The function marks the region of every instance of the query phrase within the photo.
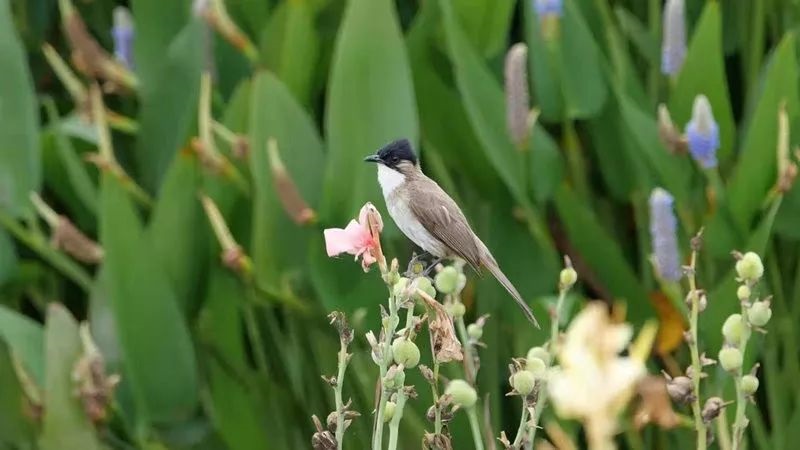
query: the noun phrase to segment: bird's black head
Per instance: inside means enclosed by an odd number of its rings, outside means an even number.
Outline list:
[[[376,154],[365,157],[364,161],[379,163],[396,170],[401,163],[406,162],[417,165],[417,158],[411,146],[410,142],[406,139],[400,139],[383,146]]]

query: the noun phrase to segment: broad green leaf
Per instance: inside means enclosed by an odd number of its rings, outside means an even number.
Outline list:
[[[7,209],[12,215],[19,216],[29,208],[28,194],[33,191],[38,191],[41,181],[39,135],[39,121],[34,89],[28,63],[11,16],[11,8],[9,0],[0,0],[0,65],[3,69],[0,78],[0,208]]]
[[[616,6],[614,10],[615,15],[620,25],[620,30],[628,39],[633,45],[642,57],[644,57],[649,65],[659,67],[661,57],[659,43],[656,38],[650,32],[642,21],[637,16],[627,9],[621,6]]]
[[[727,191],[731,211],[743,229],[748,229],[750,223],[761,206],[768,191],[776,182],[776,155],[778,128],[777,117],[780,105],[785,101],[790,120],[799,113],[797,80],[799,76],[795,48],[795,34],[788,34],[781,42],[770,59],[763,77],[761,94],[748,121],[748,126],[744,136],[738,161],[727,187]]]
[[[206,227],[197,225],[207,221],[197,194],[200,180],[198,163],[193,155],[186,152],[181,152],[176,155],[171,167],[165,176],[147,231],[155,257],[160,263],[168,278],[183,313],[192,313],[200,302],[198,298],[200,287],[196,281],[202,277],[210,236]]]
[[[605,291],[600,295],[609,295],[624,300],[627,307],[628,320],[637,326],[654,315],[647,292],[639,282],[636,274],[630,266],[620,248],[599,223],[597,217],[581,203],[576,195],[566,185],[562,185],[555,198],[555,205],[569,241],[575,252],[575,260],[584,261],[588,269]]]
[[[261,417],[262,405],[258,393],[252,391],[251,381],[245,348],[244,335],[240,314],[241,300],[244,296],[242,285],[233,274],[226,272],[220,265],[213,265],[210,270],[209,282],[200,325],[205,346],[209,348],[208,358],[210,401],[215,412],[213,416],[216,427],[230,449],[243,450],[253,450],[275,448],[266,435],[265,418]]]
[[[131,6],[136,34],[134,45],[135,70],[144,89],[151,90],[155,85],[165,82],[162,71],[171,51],[169,47],[182,28],[188,23],[191,11],[191,0],[173,0],[165,2],[160,0],[131,0]]]
[[[691,118],[693,102],[696,96],[702,94],[707,96],[712,107],[714,116],[719,126],[721,145],[717,156],[724,166],[733,154],[735,133],[735,124],[728,94],[728,85],[726,77],[724,56],[722,52],[722,30],[720,4],[716,2],[708,2],[694,32],[681,70],[669,101],[670,112],[677,127],[682,129]]]
[[[700,340],[706,349],[720,349],[723,343],[721,328],[728,316],[740,310],[740,303],[737,299],[736,292],[739,285],[736,281],[737,276],[734,267],[734,261],[730,260],[729,268],[719,283],[708,294],[708,306],[701,316],[701,324],[699,328],[702,336]],[[770,209],[761,220],[748,239],[745,248],[738,249],[743,252],[751,251],[755,252],[763,257],[768,245],[776,215],[780,207],[781,201],[775,201]],[[748,358],[756,356],[748,353]]]
[[[501,51],[505,49],[515,5],[516,0],[467,0],[454,2],[453,6],[459,22],[468,37],[472,46],[477,49],[483,57],[494,57]]]
[[[43,353],[44,337],[41,325],[23,315],[4,306],[0,305],[0,337],[7,343],[11,350],[15,353],[36,382],[41,386],[44,380],[44,357]]]
[[[25,416],[26,401],[23,392],[12,364],[11,350],[4,340],[0,336],[0,448],[20,449],[33,448],[33,424],[30,418]]]
[[[109,174],[103,174],[101,194],[100,235],[105,252],[105,268],[108,278],[108,291],[118,335],[125,361],[126,378],[130,383],[144,420],[160,423],[185,418],[192,413],[197,403],[197,377],[194,352],[188,330],[172,287],[151,243],[144,235],[140,221],[130,200],[118,181]]]
[[[364,157],[391,141],[400,138],[407,138],[414,144],[418,139],[417,113],[410,68],[403,39],[394,10],[393,2],[389,0],[349,0],[336,42],[329,81],[325,127],[328,143],[328,161],[325,177],[322,217],[327,222],[344,226],[359,210],[366,201],[371,201],[380,208],[383,203],[377,183],[374,167],[363,162]]]
[[[91,450],[102,448],[96,435],[94,427],[83,408],[80,398],[75,395],[75,385],[73,379],[73,371],[83,352],[79,331],[78,324],[64,306],[54,303],[48,307],[45,336],[46,372],[43,401],[45,405],[42,434],[40,444],[42,450],[82,449]]]
[[[467,113],[487,157],[508,188],[518,200],[525,197],[524,165],[522,163],[522,153],[517,151],[508,134],[505,122],[505,100],[502,88],[487,68],[479,55],[471,45],[457,20],[451,0],[441,2],[449,55],[453,68],[458,89],[462,96]]]
[[[528,146],[528,154],[522,157],[529,160],[528,177],[528,184],[533,196],[539,203],[543,203],[551,199],[564,177],[564,161],[557,143],[544,128],[537,124],[531,131]]]
[[[276,7],[262,36],[261,52],[268,67],[274,71],[295,96],[301,104],[306,105],[310,103],[320,44],[314,24],[315,19],[313,6],[308,1],[291,1],[282,3]]]
[[[165,61],[159,66],[156,79],[151,83],[142,83],[140,95],[141,105],[139,116],[140,128],[134,150],[143,186],[152,192],[156,192],[175,155],[187,142],[191,127],[195,120],[196,114],[201,70],[203,66],[204,25],[195,19],[185,26],[170,44],[167,52],[161,56]]]
[[[275,286],[282,271],[299,269],[305,266],[307,254],[304,250],[308,244],[311,233],[319,233],[319,230],[296,224],[290,218],[279,200],[267,151],[268,139],[275,138],[280,156],[289,175],[295,183],[303,198],[315,210],[320,203],[323,170],[325,165],[322,144],[313,122],[283,83],[270,72],[260,72],[253,81],[251,98],[249,135],[250,143],[250,165],[254,183],[254,203],[251,246],[257,281]]]

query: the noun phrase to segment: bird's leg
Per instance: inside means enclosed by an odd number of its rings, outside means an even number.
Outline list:
[[[428,276],[430,273],[444,258],[435,258],[423,272],[423,276]]]
[[[410,278],[414,276],[416,272],[415,273],[414,267],[418,262],[423,263],[423,267],[424,269],[424,264],[422,261],[424,258],[432,255],[429,253],[424,251],[419,254],[414,253],[414,255],[410,261],[408,265],[407,270],[405,275]]]

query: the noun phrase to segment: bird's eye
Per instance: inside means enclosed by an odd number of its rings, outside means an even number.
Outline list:
[[[400,158],[399,157],[395,155],[396,156],[393,156],[391,160],[393,164],[394,162],[395,164],[399,162]]]

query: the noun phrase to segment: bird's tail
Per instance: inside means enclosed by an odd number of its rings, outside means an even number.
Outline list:
[[[510,281],[500,269],[494,258],[489,255],[483,257],[482,265],[494,276],[513,298],[522,310],[528,320],[536,326],[536,328],[540,328],[540,326],[529,306],[525,302],[522,297]],[[488,255],[487,251],[484,255]]]

